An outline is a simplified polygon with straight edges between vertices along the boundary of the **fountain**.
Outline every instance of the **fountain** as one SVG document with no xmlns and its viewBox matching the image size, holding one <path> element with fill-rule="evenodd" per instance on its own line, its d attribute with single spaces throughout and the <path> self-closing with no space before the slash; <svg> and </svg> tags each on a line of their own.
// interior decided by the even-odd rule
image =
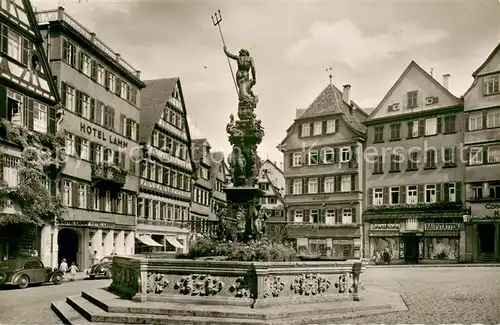
<svg viewBox="0 0 500 325">
<path fill-rule="evenodd" d="M 268 261 L 248 261 L 181 259 L 133 256 L 116 256 L 113 262 L 113 281 L 108 289 L 86 290 L 80 296 L 67 297 L 66 301 L 54 302 L 51 307 L 66 323 L 81 324 L 87 322 L 161 324 L 317 324 L 363 315 L 406 309 L 398 295 L 366 291 L 359 297 L 360 276 L 366 266 L 359 260 L 337 261 Z M 228 206 L 227 211 L 228 216 L 238 221 L 236 240 L 242 243 L 254 243 L 265 238 L 258 203 L 260 192 L 255 186 L 259 162 L 256 150 L 264 135 L 264 131 L 254 111 L 259 100 L 251 91 L 256 82 L 254 63 L 248 51 L 242 49 L 237 56 L 224 49 L 227 56 L 238 62 L 236 81 L 239 98 L 237 120 L 231 115 L 227 130 L 233 150 L 229 158 L 233 185 L 226 190 Z"/>
</svg>

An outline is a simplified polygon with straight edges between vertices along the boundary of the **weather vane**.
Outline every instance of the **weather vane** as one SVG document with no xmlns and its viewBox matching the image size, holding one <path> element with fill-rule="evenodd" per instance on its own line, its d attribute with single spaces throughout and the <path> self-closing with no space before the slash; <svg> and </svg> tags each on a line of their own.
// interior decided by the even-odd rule
<svg viewBox="0 0 500 325">
<path fill-rule="evenodd" d="M 331 71 L 332 71 L 332 67 L 330 67 L 325 70 L 328 72 L 329 72 L 329 76 L 330 84 L 332 84 L 332 76 L 333 78 Z"/>
<path fill-rule="evenodd" d="M 220 10 L 216 11 L 214 15 L 215 16 L 211 16 L 212 21 L 214 25 L 218 27 L 222 41 L 224 47 L 226 46 L 225 41 L 220 24 L 222 20 L 222 18 Z M 238 96 L 238 88 L 230 61 L 229 57 L 227 57 L 227 59 L 229 66 L 231 74 L 236 91 L 236 92 Z"/>
</svg>

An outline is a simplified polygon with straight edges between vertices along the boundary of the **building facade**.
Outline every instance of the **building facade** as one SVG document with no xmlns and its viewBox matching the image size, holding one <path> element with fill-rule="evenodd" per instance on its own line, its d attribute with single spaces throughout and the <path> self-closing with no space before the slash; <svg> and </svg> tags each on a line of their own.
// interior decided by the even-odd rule
<svg viewBox="0 0 500 325">
<path fill-rule="evenodd" d="M 483 262 L 500 261 L 500 43 L 483 64 L 473 74 L 474 82 L 464 96 L 465 116 L 466 129 L 464 141 L 469 154 L 465 172 L 466 194 L 466 200 L 470 213 L 466 220 L 466 235 L 465 260 Z"/>
<path fill-rule="evenodd" d="M 260 165 L 259 176 L 257 182 L 258 187 L 265 193 L 260 199 L 261 209 L 263 209 L 267 217 L 267 221 L 285 221 L 285 202 L 283 193 L 285 186 L 285 177 L 283 171 L 274 163 L 267 159 Z"/>
<path fill-rule="evenodd" d="M 35 138 L 54 138 L 57 130 L 57 112 L 55 106 L 60 101 L 56 85 L 51 77 L 50 67 L 43 49 L 43 39 L 37 24 L 35 15 L 30 2 L 26 0 L 2 1 L 0 7 L 0 28 L 1 32 L 0 63 L 0 193 L 0 260 L 41 253 L 41 258 L 46 265 L 52 265 L 53 240 L 51 236 L 52 220 L 47 220 L 39 226 L 34 225 L 37 221 L 35 216 L 26 214 L 25 206 L 21 206 L 20 202 L 5 193 L 17 191 L 23 179 L 19 172 L 24 158 L 23 151 L 28 149 L 20 136 Z M 48 198 L 56 195 L 54 177 L 44 179 L 44 185 L 37 189 L 32 187 L 31 191 L 42 191 Z M 32 146 L 39 145 L 47 145 L 33 142 Z M 48 205 L 52 202 L 42 202 Z"/>
<path fill-rule="evenodd" d="M 135 222 L 139 179 L 138 175 L 140 103 L 140 91 L 145 85 L 140 79 L 140 73 L 132 67 L 118 54 L 59 7 L 55 10 L 38 12 L 37 16 L 45 43 L 44 47 L 60 92 L 64 115 L 60 127 L 65 132 L 66 142 L 65 151 L 68 158 L 57 188 L 68 211 L 64 219 L 54 228 L 54 235 L 57 239 L 58 260 L 65 258 L 69 263 L 74 262 L 82 269 L 91 266 L 93 254 L 102 257 L 114 253 L 127 255 L 134 253 L 135 235 Z"/>
<path fill-rule="evenodd" d="M 188 221 L 190 217 L 190 205 L 192 186 L 192 177 L 193 167 L 190 148 L 191 144 L 189 129 L 187 122 L 186 108 L 179 78 L 169 78 L 145 81 L 147 87 L 140 91 L 142 100 L 140 140 L 143 152 L 148 153 L 141 162 L 140 192 L 138 202 L 137 230 L 138 236 L 137 251 L 149 251 L 151 246 L 162 251 L 174 251 L 178 253 L 185 253 L 187 249 L 189 231 L 182 227 L 182 223 Z"/>
<path fill-rule="evenodd" d="M 223 152 L 211 152 L 210 156 L 211 158 L 211 174 L 213 187 L 212 188 L 212 192 L 211 211 L 209 216 L 209 220 L 218 220 L 218 210 L 227 206 L 226 195 L 224 191 L 228 184 L 228 167 L 225 161 Z"/>
<path fill-rule="evenodd" d="M 443 76 L 443 85 L 438 82 L 418 65 L 413 60 L 365 122 L 368 128 L 367 146 L 365 156 L 367 163 L 366 190 L 366 201 L 367 207 L 363 217 L 364 221 L 365 257 L 370 258 L 388 249 L 391 255 L 392 263 L 457 262 L 462 260 L 465 252 L 465 230 L 462 218 L 464 213 L 462 184 L 465 168 L 462 160 L 460 146 L 463 136 L 463 102 L 448 91 L 449 75 Z"/>
<path fill-rule="evenodd" d="M 192 142 L 192 151 L 195 168 L 195 174 L 193 182 L 193 189 L 191 205 L 191 220 L 195 221 L 208 220 L 211 214 L 212 206 L 212 196 L 215 179 L 212 176 L 212 162 L 210 150 L 211 148 L 209 142 L 204 138 L 200 139 L 194 139 Z"/>
<path fill-rule="evenodd" d="M 301 110 L 291 127 L 287 131 L 287 135 L 278 148 L 284 155 L 284 171 L 286 186 L 285 203 L 287 207 L 288 236 L 297 240 L 297 246 L 300 252 L 315 255 L 324 255 L 336 258 L 344 258 L 361 257 L 361 224 L 363 189 L 363 171 L 365 167 L 362 158 L 365 129 L 358 117 L 360 109 L 350 98 L 350 85 L 344 86 L 343 92 L 330 83 L 318 96 L 305 111 Z"/>
</svg>

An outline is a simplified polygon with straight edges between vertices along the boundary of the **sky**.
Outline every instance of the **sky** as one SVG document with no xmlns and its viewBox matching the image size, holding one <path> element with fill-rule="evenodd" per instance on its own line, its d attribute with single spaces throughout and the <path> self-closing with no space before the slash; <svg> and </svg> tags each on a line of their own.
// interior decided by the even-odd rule
<svg viewBox="0 0 500 325">
<path fill-rule="evenodd" d="M 332 72 L 334 84 L 341 89 L 343 84 L 351 84 L 351 99 L 362 107 L 375 108 L 410 62 L 414 60 L 427 71 L 433 70 L 434 77 L 441 82 L 443 74 L 451 73 L 450 90 L 455 96 L 462 96 L 473 80 L 471 73 L 481 65 L 500 40 L 500 4 L 499 0 L 475 1 L 280 1 L 169 1 L 165 0 L 131 1 L 68 0 L 64 1 L 34 0 L 37 10 L 56 8 L 61 2 L 68 13 L 92 31 L 140 72 L 143 79 L 179 77 L 181 81 L 189 120 L 192 138 L 207 138 L 213 150 L 221 150 L 228 154 L 230 149 L 225 128 L 231 113 L 237 114 L 237 97 L 227 59 L 223 52 L 221 37 L 210 17 L 218 10 L 222 10 L 221 28 L 229 51 L 236 54 L 242 47 L 249 50 L 256 64 L 257 83 L 253 90 L 260 99 L 255 113 L 262 121 L 266 134 L 259 148 L 259 157 L 280 163 L 284 156 L 275 148 L 286 135 L 286 130 L 294 121 L 296 108 L 306 108 L 329 82 L 328 73 Z"/>
</svg>

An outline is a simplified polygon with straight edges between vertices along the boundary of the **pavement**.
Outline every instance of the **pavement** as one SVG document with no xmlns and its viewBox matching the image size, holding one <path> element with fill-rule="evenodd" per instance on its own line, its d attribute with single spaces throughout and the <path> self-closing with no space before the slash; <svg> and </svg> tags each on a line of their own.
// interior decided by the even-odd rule
<svg viewBox="0 0 500 325">
<path fill-rule="evenodd" d="M 500 310 L 497 305 L 500 300 L 500 270 L 495 267 L 398 267 L 394 268 L 380 267 L 370 267 L 362 274 L 361 281 L 365 288 L 383 289 L 399 293 L 409 308 L 409 311 L 342 320 L 340 324 L 448 324 L 452 323 L 473 324 L 500 324 Z M 65 282 L 59 286 L 51 285 L 46 285 L 24 289 L 0 290 L 0 324 L 60 324 L 61 322 L 49 308 L 52 301 L 63 300 L 66 296 L 79 294 L 83 289 L 100 288 L 109 286 L 111 280 L 87 280 L 81 281 Z"/>
</svg>

